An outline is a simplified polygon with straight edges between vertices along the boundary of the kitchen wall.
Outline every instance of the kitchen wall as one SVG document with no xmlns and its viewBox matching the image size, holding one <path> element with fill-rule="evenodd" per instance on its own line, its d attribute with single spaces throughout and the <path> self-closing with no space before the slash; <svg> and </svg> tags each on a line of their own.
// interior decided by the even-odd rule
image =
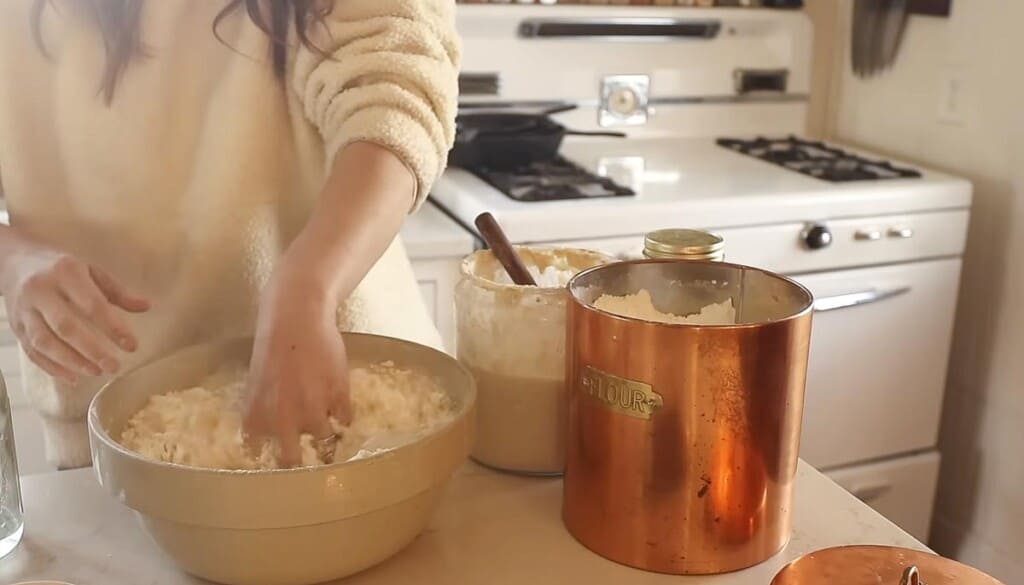
<svg viewBox="0 0 1024 585">
<path fill-rule="evenodd" d="M 841 86 L 841 68 L 837 66 L 839 57 L 842 53 L 842 37 L 838 29 L 843 24 L 839 16 L 843 3 L 835 0 L 808 0 L 805 5 L 805 10 L 813 24 L 814 38 L 814 51 L 812 56 L 811 91 L 808 111 L 807 134 L 814 138 L 824 138 L 830 135 L 835 121 L 835 109 L 838 104 L 838 92 Z"/>
<path fill-rule="evenodd" d="M 986 570 L 1007 583 L 1024 583 L 1024 403 L 1024 303 L 1019 295 L 1024 283 L 1024 79 L 1021 75 L 1024 38 L 1018 27 L 1024 20 L 1024 2 L 1000 0 L 955 0 L 952 18 L 912 17 L 900 56 L 893 69 L 870 81 L 853 78 L 848 62 L 851 0 L 810 0 L 815 3 L 838 1 L 837 21 L 828 23 L 841 50 L 836 54 L 836 71 L 841 71 L 828 126 L 833 137 L 966 176 L 974 182 L 976 190 L 941 437 L 944 460 L 931 545 L 939 551 Z M 907 413 L 908 424 L 913 424 L 913 413 Z"/>
</svg>

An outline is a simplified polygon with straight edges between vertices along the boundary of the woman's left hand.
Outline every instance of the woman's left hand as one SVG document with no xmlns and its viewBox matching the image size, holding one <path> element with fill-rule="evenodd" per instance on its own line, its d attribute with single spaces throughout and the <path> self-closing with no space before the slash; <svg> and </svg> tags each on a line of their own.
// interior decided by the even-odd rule
<svg viewBox="0 0 1024 585">
<path fill-rule="evenodd" d="M 250 438 L 275 438 L 280 446 L 280 463 L 286 467 L 301 463 L 300 434 L 309 433 L 316 439 L 332 438 L 333 432 L 329 419 L 333 418 L 344 424 L 351 421 L 346 350 L 336 323 L 337 302 L 322 286 L 299 275 L 285 262 L 279 266 L 263 296 L 258 317 L 245 406 L 244 430 Z"/>
</svg>

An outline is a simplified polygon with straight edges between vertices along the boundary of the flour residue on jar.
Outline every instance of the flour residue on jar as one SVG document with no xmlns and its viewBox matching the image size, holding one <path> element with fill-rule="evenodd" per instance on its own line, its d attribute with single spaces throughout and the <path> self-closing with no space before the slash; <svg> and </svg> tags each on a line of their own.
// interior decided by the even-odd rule
<svg viewBox="0 0 1024 585">
<path fill-rule="evenodd" d="M 528 265 L 527 269 L 533 278 L 538 288 L 561 288 L 567 285 L 570 280 L 579 270 L 571 268 L 561 268 L 555 265 L 551 265 L 541 268 L 535 265 Z M 496 283 L 509 285 L 514 284 L 505 270 L 502 268 L 495 273 L 491 280 Z"/>
<path fill-rule="evenodd" d="M 732 325 L 736 323 L 736 311 L 732 298 L 728 298 L 718 303 L 709 304 L 701 308 L 699 312 L 687 315 L 680 315 L 660 310 L 655 306 L 651 293 L 645 289 L 641 289 L 636 293 L 622 296 L 603 294 L 592 304 L 595 308 L 618 316 L 655 322 L 671 324 L 681 324 L 705 326 L 711 326 Z"/>
</svg>

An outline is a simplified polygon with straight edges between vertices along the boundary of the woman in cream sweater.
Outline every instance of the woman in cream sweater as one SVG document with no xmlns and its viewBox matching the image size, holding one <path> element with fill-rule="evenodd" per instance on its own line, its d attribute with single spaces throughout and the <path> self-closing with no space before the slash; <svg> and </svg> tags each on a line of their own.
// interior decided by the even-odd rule
<svg viewBox="0 0 1024 585">
<path fill-rule="evenodd" d="M 185 345 L 216 338 L 256 333 L 246 406 L 246 429 L 253 435 L 279 438 L 285 459 L 295 461 L 300 433 L 329 436 L 328 416 L 348 417 L 346 354 L 338 329 L 375 332 L 439 346 L 439 338 L 425 311 L 398 233 L 404 217 L 422 201 L 442 169 L 453 135 L 459 55 L 452 0 L 6 0 L 0 24 L 0 185 L 11 216 L 11 227 L 0 226 L 0 283 L 9 319 L 27 357 L 25 386 L 43 418 L 49 460 L 62 469 L 90 464 L 84 416 L 91 397 L 109 376 Z"/>
</svg>

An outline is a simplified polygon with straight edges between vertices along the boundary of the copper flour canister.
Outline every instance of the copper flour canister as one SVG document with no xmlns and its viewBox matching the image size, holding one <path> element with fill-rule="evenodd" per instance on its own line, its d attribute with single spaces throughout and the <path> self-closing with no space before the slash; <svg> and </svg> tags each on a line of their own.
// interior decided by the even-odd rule
<svg viewBox="0 0 1024 585">
<path fill-rule="evenodd" d="M 650 259 L 617 263 L 583 271 L 569 282 L 570 301 L 567 320 L 567 386 L 569 390 L 569 422 L 563 515 L 568 530 L 584 545 L 606 558 L 638 568 L 674 574 L 707 574 L 727 572 L 755 565 L 779 551 L 788 541 L 791 525 L 791 501 L 797 465 L 813 297 L 805 288 L 786 278 L 755 268 L 719 262 Z"/>
</svg>

